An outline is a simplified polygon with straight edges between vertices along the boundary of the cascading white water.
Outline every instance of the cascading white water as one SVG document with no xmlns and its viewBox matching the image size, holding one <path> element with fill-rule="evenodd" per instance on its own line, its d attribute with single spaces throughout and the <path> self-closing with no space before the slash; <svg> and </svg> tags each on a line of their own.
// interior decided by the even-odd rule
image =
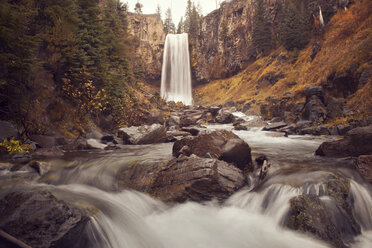
<svg viewBox="0 0 372 248">
<path fill-rule="evenodd" d="M 161 97 L 167 101 L 181 102 L 186 105 L 192 105 L 192 96 L 191 75 L 189 53 L 188 38 L 188 34 L 168 34 L 166 38 L 163 57 L 162 75 L 161 82 Z"/>
</svg>

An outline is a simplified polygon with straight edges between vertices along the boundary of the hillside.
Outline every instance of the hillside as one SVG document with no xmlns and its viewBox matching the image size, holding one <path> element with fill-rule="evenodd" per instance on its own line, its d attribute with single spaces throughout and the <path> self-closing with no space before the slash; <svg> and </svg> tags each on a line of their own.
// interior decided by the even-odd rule
<svg viewBox="0 0 372 248">
<path fill-rule="evenodd" d="M 223 104 L 232 101 L 240 108 L 253 113 L 261 114 L 268 119 L 279 116 L 284 117 L 286 110 L 301 117 L 305 100 L 305 88 L 310 85 L 321 86 L 328 101 L 336 102 L 343 110 L 336 112 L 330 105 L 325 123 L 335 123 L 343 122 L 347 119 L 357 119 L 361 120 L 370 118 L 372 110 L 372 1 L 357 1 L 346 11 L 340 8 L 323 30 L 317 33 L 303 50 L 288 51 L 282 47 L 278 48 L 268 56 L 262 57 L 257 60 L 240 73 L 230 78 L 213 81 L 206 85 L 197 87 L 194 92 L 196 103 L 206 105 Z M 320 49 L 312 60 L 311 56 L 316 47 Z"/>
</svg>

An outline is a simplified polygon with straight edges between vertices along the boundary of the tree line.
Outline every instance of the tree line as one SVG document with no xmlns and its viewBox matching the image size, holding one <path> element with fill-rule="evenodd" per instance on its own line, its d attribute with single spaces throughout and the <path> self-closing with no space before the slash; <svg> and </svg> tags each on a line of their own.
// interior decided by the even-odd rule
<svg viewBox="0 0 372 248">
<path fill-rule="evenodd" d="M 286 0 L 280 14 L 279 33 L 279 43 L 284 46 L 287 50 L 302 49 L 307 45 L 310 40 L 313 30 L 312 18 L 307 8 L 308 1 L 304 1 Z M 252 42 L 258 54 L 268 55 L 276 45 L 276 41 L 273 36 L 272 32 L 270 16 L 265 5 L 265 0 L 257 0 L 256 3 L 253 24 Z"/>
</svg>

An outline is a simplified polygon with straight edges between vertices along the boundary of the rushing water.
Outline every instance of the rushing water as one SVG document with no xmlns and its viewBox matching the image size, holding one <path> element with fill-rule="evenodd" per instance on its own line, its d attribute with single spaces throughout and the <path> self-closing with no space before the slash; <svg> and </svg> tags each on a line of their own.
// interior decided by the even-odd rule
<svg viewBox="0 0 372 248">
<path fill-rule="evenodd" d="M 188 35 L 186 34 L 168 34 L 166 38 L 163 57 L 162 75 L 161 82 L 161 97 L 168 101 L 181 102 L 187 105 L 191 105 L 193 100 L 192 101 L 192 96 L 191 75 L 189 54 Z"/>
<path fill-rule="evenodd" d="M 47 188 L 60 198 L 72 202 L 84 202 L 99 209 L 98 214 L 94 215 L 87 231 L 95 247 L 130 248 L 183 248 L 196 247 L 200 248 L 287 247 L 329 247 L 329 245 L 306 235 L 283 228 L 283 221 L 289 209 L 289 200 L 295 196 L 307 193 L 321 196 L 322 201 L 326 202 L 330 199 L 323 195 L 327 175 L 338 173 L 351 180 L 350 194 L 353 199 L 352 207 L 355 218 L 362 227 L 362 233 L 352 242 L 352 247 L 364 248 L 372 247 L 372 202 L 371 189 L 350 166 L 350 160 L 330 159 L 314 156 L 314 151 L 323 141 L 333 139 L 329 137 L 299 136 L 279 137 L 269 132 L 263 132 L 258 128 L 250 131 L 234 131 L 238 136 L 247 141 L 252 149 L 254 157 L 264 153 L 269 158 L 272 165 L 270 173 L 261 186 L 255 189 L 245 188 L 234 194 L 222 205 L 213 201 L 201 204 L 190 202 L 170 206 L 147 195 L 133 191 L 118 191 L 116 173 L 123 167 L 135 163 L 150 163 L 156 161 L 171 159 L 172 144 L 164 144 L 140 146 L 127 146 L 118 151 L 70 154 L 61 159 L 46 162 L 52 166 L 50 174 L 35 182 L 33 186 Z M 232 125 L 214 125 L 210 129 L 232 129 Z"/>
</svg>

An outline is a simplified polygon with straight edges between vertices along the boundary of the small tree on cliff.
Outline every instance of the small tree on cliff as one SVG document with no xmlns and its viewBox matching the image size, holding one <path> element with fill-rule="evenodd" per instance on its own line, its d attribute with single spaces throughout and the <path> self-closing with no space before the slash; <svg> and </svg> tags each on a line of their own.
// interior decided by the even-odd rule
<svg viewBox="0 0 372 248">
<path fill-rule="evenodd" d="M 272 49 L 273 45 L 271 28 L 270 27 L 270 23 L 268 19 L 263 0 L 258 0 L 255 7 L 255 12 L 253 22 L 253 28 L 252 41 L 257 53 L 266 55 L 269 54 Z"/>
</svg>

